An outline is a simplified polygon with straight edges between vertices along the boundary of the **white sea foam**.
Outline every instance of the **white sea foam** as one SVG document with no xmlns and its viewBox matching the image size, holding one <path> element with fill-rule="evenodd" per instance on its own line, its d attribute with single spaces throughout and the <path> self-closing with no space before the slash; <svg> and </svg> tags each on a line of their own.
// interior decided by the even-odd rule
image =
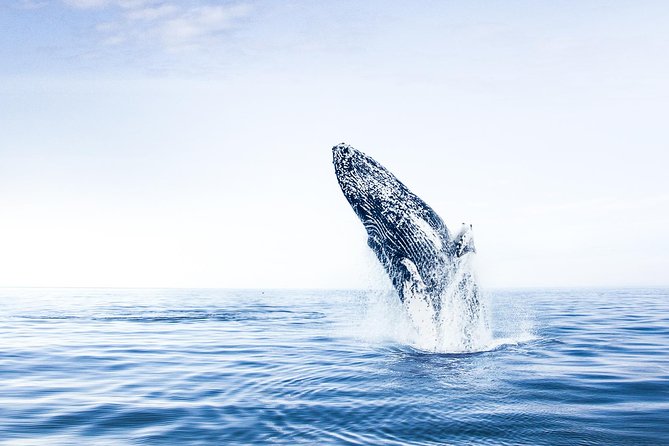
<svg viewBox="0 0 669 446">
<path fill-rule="evenodd" d="M 488 296 L 478 288 L 476 277 L 475 258 L 472 252 L 461 257 L 456 269 L 452 274 L 449 286 L 440 297 L 441 308 L 436 318 L 434 307 L 420 293 L 406 294 L 405 302 L 401 303 L 395 291 L 380 266 L 369 268 L 370 281 L 379 290 L 368 292 L 360 318 L 355 321 L 354 334 L 367 342 L 394 342 L 411 346 L 424 351 L 446 353 L 463 353 L 495 350 L 503 346 L 527 342 L 533 339 L 531 327 L 523 321 L 516 321 L 504 330 L 504 337 L 493 337 L 492 318 Z M 370 257 L 370 261 L 378 265 L 375 258 Z"/>
</svg>

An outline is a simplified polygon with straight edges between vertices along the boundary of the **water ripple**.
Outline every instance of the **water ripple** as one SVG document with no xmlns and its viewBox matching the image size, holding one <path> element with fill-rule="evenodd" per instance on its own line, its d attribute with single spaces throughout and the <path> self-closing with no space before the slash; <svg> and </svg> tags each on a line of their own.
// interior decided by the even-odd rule
<svg viewBox="0 0 669 446">
<path fill-rule="evenodd" d="M 572 445 L 669 445 L 669 293 L 665 290 L 550 290 L 498 292 L 492 296 L 494 341 L 487 350 L 468 353 L 429 353 L 401 342 L 391 324 L 370 324 L 369 314 L 362 311 L 371 295 L 360 292 L 183 290 L 0 290 L 0 444 L 327 444 L 394 445 L 491 444 Z"/>
</svg>

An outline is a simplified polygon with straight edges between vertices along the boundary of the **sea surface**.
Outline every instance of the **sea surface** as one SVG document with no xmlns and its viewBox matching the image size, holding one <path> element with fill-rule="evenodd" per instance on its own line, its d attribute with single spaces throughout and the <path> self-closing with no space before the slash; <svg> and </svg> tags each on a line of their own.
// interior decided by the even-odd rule
<svg viewBox="0 0 669 446">
<path fill-rule="evenodd" d="M 669 289 L 489 291 L 487 295 L 494 341 L 476 351 L 430 352 L 415 346 L 392 294 L 375 291 L 321 291 L 182 289 L 0 289 L 0 444 L 99 445 L 265 444 L 436 445 L 448 444 L 607 445 L 669 445 Z"/>
</svg>

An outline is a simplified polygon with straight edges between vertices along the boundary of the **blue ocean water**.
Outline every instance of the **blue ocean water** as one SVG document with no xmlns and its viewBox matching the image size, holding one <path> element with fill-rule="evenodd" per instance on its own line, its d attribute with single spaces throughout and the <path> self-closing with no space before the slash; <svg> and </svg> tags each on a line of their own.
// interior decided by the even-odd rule
<svg viewBox="0 0 669 446">
<path fill-rule="evenodd" d="M 489 292 L 491 323 L 497 343 L 485 351 L 465 353 L 433 353 L 414 348 L 392 319 L 393 304 L 382 305 L 390 297 L 363 291 L 275 291 L 104 289 L 0 289 L 0 444 L 357 444 L 402 445 L 406 444 L 651 445 L 669 444 L 669 289 L 592 290 L 544 290 Z"/>
</svg>

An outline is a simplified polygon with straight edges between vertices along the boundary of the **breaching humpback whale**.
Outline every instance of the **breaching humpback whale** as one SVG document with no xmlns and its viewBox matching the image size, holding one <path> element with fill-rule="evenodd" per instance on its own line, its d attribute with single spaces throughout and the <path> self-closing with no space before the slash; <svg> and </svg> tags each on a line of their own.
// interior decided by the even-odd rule
<svg viewBox="0 0 669 446">
<path fill-rule="evenodd" d="M 385 168 L 372 158 L 346 144 L 340 144 L 333 147 L 333 162 L 337 179 L 343 193 L 367 231 L 369 246 L 374 252 L 390 278 L 394 287 L 415 323 L 419 325 L 427 318 L 436 321 L 439 317 L 447 290 L 464 291 L 465 306 L 470 307 L 468 313 L 474 315 L 478 304 L 478 289 L 470 273 L 459 270 L 459 264 L 466 254 L 475 251 L 470 226 L 466 224 L 456 235 L 452 235 L 438 214 Z"/>
</svg>

